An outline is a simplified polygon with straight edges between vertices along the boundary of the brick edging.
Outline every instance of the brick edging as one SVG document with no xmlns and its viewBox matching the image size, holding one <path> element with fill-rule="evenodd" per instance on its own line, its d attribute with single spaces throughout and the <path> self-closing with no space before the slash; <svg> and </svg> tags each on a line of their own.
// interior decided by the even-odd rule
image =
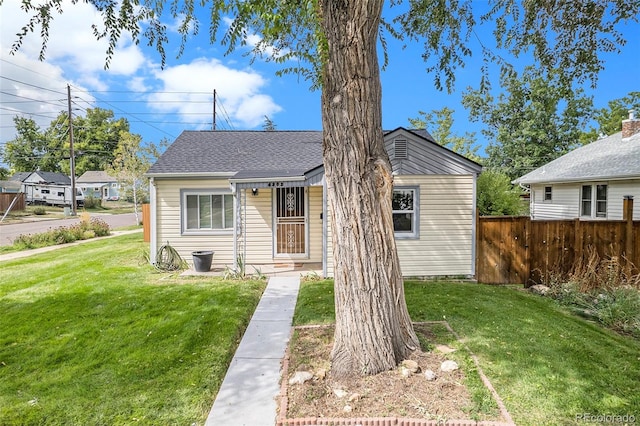
<svg viewBox="0 0 640 426">
<path fill-rule="evenodd" d="M 276 426 L 511 426 L 515 425 L 502 400 L 481 368 L 477 357 L 460 338 L 447 321 L 428 321 L 413 324 L 443 324 L 466 349 L 474 362 L 483 384 L 487 387 L 499 408 L 500 414 L 507 422 L 466 420 L 462 419 L 436 420 L 403 418 L 397 417 L 349 418 L 286 418 L 288 406 L 288 398 L 287 394 L 289 362 L 290 356 L 288 344 L 282 362 L 282 369 L 279 400 L 279 408 L 276 420 Z M 327 325 L 308 325 L 306 326 L 296 326 L 292 327 L 289 338 L 290 342 L 296 329 L 303 329 L 327 327 Z"/>
</svg>

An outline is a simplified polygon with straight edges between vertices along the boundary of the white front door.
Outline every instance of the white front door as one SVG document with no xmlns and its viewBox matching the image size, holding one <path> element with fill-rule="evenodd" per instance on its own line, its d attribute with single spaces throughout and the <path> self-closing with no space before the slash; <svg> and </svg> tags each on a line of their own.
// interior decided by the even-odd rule
<svg viewBox="0 0 640 426">
<path fill-rule="evenodd" d="M 275 247 L 274 251 L 276 256 L 288 255 L 303 256 L 307 254 L 307 234 L 306 230 L 307 218 L 307 212 L 305 194 L 306 192 L 304 187 L 292 187 L 290 188 L 276 188 L 274 204 L 275 228 L 275 236 L 274 234 Z"/>
</svg>

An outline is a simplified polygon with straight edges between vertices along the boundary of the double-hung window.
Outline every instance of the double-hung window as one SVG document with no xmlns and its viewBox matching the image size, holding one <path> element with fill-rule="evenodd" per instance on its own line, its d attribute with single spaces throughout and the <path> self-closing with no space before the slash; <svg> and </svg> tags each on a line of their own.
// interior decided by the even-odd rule
<svg viewBox="0 0 640 426">
<path fill-rule="evenodd" d="M 232 193 L 218 192 L 183 191 L 182 198 L 183 232 L 188 233 L 196 233 L 232 230 L 233 228 L 234 212 L 233 197 Z"/>
<path fill-rule="evenodd" d="M 393 214 L 394 232 L 396 238 L 419 238 L 419 192 L 417 187 L 396 187 L 393 191 L 392 206 Z"/>
<path fill-rule="evenodd" d="M 581 189 L 581 216 L 587 218 L 607 218 L 607 184 L 595 184 L 593 185 L 583 185 Z"/>
</svg>

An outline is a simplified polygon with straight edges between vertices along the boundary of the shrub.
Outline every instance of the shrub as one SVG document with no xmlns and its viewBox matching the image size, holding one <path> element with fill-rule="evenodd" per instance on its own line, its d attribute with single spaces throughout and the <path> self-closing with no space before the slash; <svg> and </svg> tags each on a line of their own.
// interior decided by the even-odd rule
<svg viewBox="0 0 640 426">
<path fill-rule="evenodd" d="M 46 209 L 43 207 L 36 207 L 33 209 L 33 213 L 36 215 L 46 215 Z"/>
<path fill-rule="evenodd" d="M 110 230 L 109 226 L 104 220 L 97 218 L 92 218 L 90 222 L 90 228 L 95 232 L 95 236 L 99 237 L 104 236 L 106 236 L 110 234 Z"/>
<path fill-rule="evenodd" d="M 595 250 L 590 248 L 582 259 L 578 260 L 567 278 L 562 279 L 560 274 L 550 272 L 547 276 L 550 289 L 549 295 L 561 303 L 580 315 L 599 322 L 604 326 L 622 334 L 628 334 L 640 339 L 640 274 L 632 273 L 638 269 L 625 259 L 624 263 L 617 255 L 601 259 Z"/>
<path fill-rule="evenodd" d="M 93 195 L 90 195 L 84 198 L 84 207 L 88 209 L 92 209 L 101 208 L 102 206 L 102 199 L 98 197 L 94 197 Z"/>
</svg>

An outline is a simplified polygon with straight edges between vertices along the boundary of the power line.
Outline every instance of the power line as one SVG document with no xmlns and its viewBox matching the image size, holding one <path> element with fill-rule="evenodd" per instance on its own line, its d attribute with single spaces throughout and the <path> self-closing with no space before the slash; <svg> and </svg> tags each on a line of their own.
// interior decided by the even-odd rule
<svg viewBox="0 0 640 426">
<path fill-rule="evenodd" d="M 169 121 L 165 120 L 159 121 L 145 119 L 144 116 L 160 116 L 169 114 L 165 112 L 130 112 L 115 105 L 118 104 L 135 104 L 139 103 L 152 104 L 209 104 L 211 99 L 203 100 L 192 99 L 186 100 L 173 99 L 159 100 L 151 99 L 151 95 L 201 95 L 210 97 L 212 92 L 168 91 L 135 91 L 113 90 L 96 91 L 84 90 L 78 87 L 72 86 L 75 91 L 91 96 L 95 100 L 88 100 L 78 96 L 74 96 L 72 102 L 79 110 L 86 113 L 87 109 L 79 104 L 94 105 L 98 103 L 106 105 L 123 115 L 131 123 L 144 124 L 174 139 L 174 135 L 155 125 L 158 124 L 167 124 L 189 126 L 210 126 L 211 122 Z M 63 99 L 56 100 L 52 99 L 43 100 L 17 94 L 5 90 L 0 93 L 20 100 L 5 102 L 15 104 L 22 104 L 33 103 L 46 104 L 61 108 Z M 147 95 L 146 99 L 136 100 L 106 100 L 94 95 L 99 93 L 114 94 L 118 93 Z M 4 79 L 15 83 L 64 96 L 63 92 L 0 75 Z M 219 116 L 223 119 L 229 129 L 234 129 L 230 116 L 223 104 L 216 100 L 221 112 Z M 171 112 L 170 114 L 184 117 L 210 116 L 210 112 Z M 3 108 L 14 113 L 46 118 L 53 118 L 50 116 L 13 109 Z M 2 59 L 1 61 L 26 70 L 48 77 L 42 74 Z M 79 102 L 74 99 L 79 99 Z"/>
<path fill-rule="evenodd" d="M 33 87 L 38 89 L 55 93 L 64 96 L 64 93 L 51 89 L 36 85 L 17 80 L 4 76 L 0 75 L 0 78 L 15 82 L 26 86 Z"/>
</svg>

